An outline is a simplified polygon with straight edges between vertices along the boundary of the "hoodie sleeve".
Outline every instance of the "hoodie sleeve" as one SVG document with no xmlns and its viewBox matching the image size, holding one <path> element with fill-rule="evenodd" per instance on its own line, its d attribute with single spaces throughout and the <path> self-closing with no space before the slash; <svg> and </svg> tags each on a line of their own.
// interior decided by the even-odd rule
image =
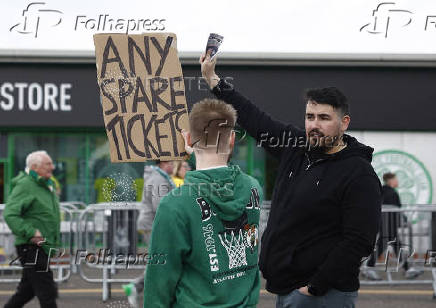
<svg viewBox="0 0 436 308">
<path fill-rule="evenodd" d="M 4 213 L 4 219 L 14 235 L 25 238 L 29 240 L 32 238 L 35 233 L 36 229 L 30 224 L 22 217 L 23 213 L 30 207 L 33 201 L 33 197 L 29 195 L 28 191 L 25 188 L 23 184 L 18 184 L 12 191 L 5 206 Z"/>
<path fill-rule="evenodd" d="M 343 237 L 330 252 L 325 261 L 320 267 L 319 271 L 311 278 L 309 283 L 317 289 L 321 295 L 328 291 L 332 287 L 334 287 L 336 281 L 340 281 L 350 268 L 359 268 L 362 258 L 366 257 L 372 253 L 378 230 L 381 212 L 381 188 L 378 179 L 373 175 L 365 175 L 357 178 L 351 182 L 345 191 L 342 207 Z"/>
<path fill-rule="evenodd" d="M 273 118 L 269 115 L 261 110 L 249 100 L 238 92 L 234 90 L 232 86 L 228 84 L 222 79 L 218 85 L 212 89 L 212 93 L 218 98 L 233 106 L 236 110 L 238 115 L 238 123 L 257 141 L 257 145 L 263 147 L 272 155 L 279 159 L 286 146 L 279 146 L 282 139 L 283 140 L 288 141 L 289 138 L 288 131 L 292 137 L 297 137 L 301 135 L 301 131 L 292 125 L 287 125 Z M 282 138 L 284 133 L 286 138 Z"/>
<path fill-rule="evenodd" d="M 183 262 L 185 257 L 191 249 L 186 223 L 179 215 L 178 211 L 173 208 L 178 206 L 174 203 L 175 199 L 171 197 L 167 197 L 162 199 L 157 212 L 153 227 L 151 238 L 151 243 L 149 253 L 151 256 L 160 255 L 165 255 L 165 259 L 159 258 L 164 262 L 159 262 L 155 264 L 148 264 L 145 277 L 144 294 L 144 307 L 153 307 L 155 308 L 172 307 L 175 300 L 176 287 L 181 276 L 183 268 Z"/>
</svg>

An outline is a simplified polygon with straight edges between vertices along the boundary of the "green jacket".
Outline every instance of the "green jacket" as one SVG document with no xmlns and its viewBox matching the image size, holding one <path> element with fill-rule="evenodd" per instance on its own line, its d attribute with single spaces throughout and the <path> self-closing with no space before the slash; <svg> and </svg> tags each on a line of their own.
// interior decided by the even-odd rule
<svg viewBox="0 0 436 308">
<path fill-rule="evenodd" d="M 255 307 L 258 301 L 260 286 L 260 278 L 258 268 L 259 218 L 262 199 L 262 190 L 257 181 L 240 170 L 238 166 L 234 166 L 187 172 L 184 184 L 163 197 L 157 211 L 153 226 L 145 280 L 144 297 L 144 308 L 175 307 L 187 307 L 191 308 L 210 307 L 222 308 L 231 307 Z"/>
<path fill-rule="evenodd" d="M 12 180 L 12 192 L 7 201 L 4 212 L 4 218 L 7 224 L 16 238 L 14 245 L 29 244 L 37 228 L 46 240 L 42 247 L 44 251 L 49 254 L 51 248 L 57 249 L 60 245 L 60 213 L 58 197 L 56 195 L 53 183 L 38 176 L 34 171 L 30 171 L 30 175 L 24 172 L 20 172 L 19 175 Z M 53 254 L 54 250 L 50 253 Z"/>
</svg>

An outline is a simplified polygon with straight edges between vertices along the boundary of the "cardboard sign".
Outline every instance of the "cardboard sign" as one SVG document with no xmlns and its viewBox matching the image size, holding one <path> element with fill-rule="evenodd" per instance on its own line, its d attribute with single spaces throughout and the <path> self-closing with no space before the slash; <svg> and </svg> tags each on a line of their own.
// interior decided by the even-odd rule
<svg viewBox="0 0 436 308">
<path fill-rule="evenodd" d="M 149 33 L 136 35 L 116 34 L 94 34 L 94 40 L 96 56 L 97 77 L 101 98 L 105 127 L 110 145 L 111 162 L 136 162 L 148 160 L 169 160 L 182 159 L 185 155 L 183 138 L 180 132 L 182 128 L 189 130 L 187 109 L 182 71 L 176 48 L 176 35 L 172 33 Z"/>
</svg>

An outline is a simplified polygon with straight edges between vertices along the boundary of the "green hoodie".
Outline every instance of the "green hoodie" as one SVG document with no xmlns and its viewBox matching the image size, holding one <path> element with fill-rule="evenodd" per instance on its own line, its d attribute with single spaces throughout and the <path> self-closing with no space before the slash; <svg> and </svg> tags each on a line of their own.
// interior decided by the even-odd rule
<svg viewBox="0 0 436 308">
<path fill-rule="evenodd" d="M 242 172 L 238 166 L 234 166 L 187 172 L 184 185 L 173 190 L 161 200 L 153 225 L 149 255 L 149 262 L 146 272 L 144 294 L 144 308 L 173 307 L 195 308 L 200 307 L 255 307 L 258 301 L 260 286 L 260 278 L 258 268 L 258 235 L 260 208 L 262 200 L 262 190 L 256 180 Z"/>
<path fill-rule="evenodd" d="M 39 230 L 46 241 L 42 246 L 43 250 L 48 254 L 50 253 L 50 248 L 58 248 L 60 245 L 60 212 L 58 199 L 51 181 L 37 176 L 32 170 L 29 174 L 20 171 L 19 175 L 12 180 L 12 192 L 7 201 L 4 212 L 4 218 L 7 224 L 16 238 L 15 245 L 27 244 L 31 243 L 30 240 L 34 235 L 37 228 Z"/>
</svg>

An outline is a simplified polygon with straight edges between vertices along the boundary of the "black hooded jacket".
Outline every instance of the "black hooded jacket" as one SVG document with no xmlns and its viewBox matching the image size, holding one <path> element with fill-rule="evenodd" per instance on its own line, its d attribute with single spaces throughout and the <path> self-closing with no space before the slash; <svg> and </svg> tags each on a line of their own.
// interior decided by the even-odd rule
<svg viewBox="0 0 436 308">
<path fill-rule="evenodd" d="M 329 155 L 308 150 L 305 146 L 305 132 L 292 125 L 286 125 L 273 119 L 228 85 L 222 81 L 212 91 L 217 97 L 234 106 L 238 113 L 238 123 L 252 136 L 257 139 L 257 143 L 280 161 L 274 189 L 267 227 L 262 238 L 260 261 L 260 268 L 264 277 L 267 281 L 267 291 L 278 294 L 286 294 L 297 288 L 311 284 L 322 294 L 333 288 L 343 291 L 356 291 L 359 287 L 359 269 L 362 259 L 370 255 L 373 250 L 380 219 L 381 205 L 381 184 L 370 163 L 372 158 L 373 149 L 360 143 L 354 137 L 343 135 L 347 147 L 339 152 Z"/>
<path fill-rule="evenodd" d="M 387 185 L 383 185 L 382 190 L 382 196 L 383 202 L 381 203 L 388 205 L 394 205 L 398 207 L 401 207 L 401 202 L 398 194 L 396 190 L 393 188 Z"/>
</svg>

